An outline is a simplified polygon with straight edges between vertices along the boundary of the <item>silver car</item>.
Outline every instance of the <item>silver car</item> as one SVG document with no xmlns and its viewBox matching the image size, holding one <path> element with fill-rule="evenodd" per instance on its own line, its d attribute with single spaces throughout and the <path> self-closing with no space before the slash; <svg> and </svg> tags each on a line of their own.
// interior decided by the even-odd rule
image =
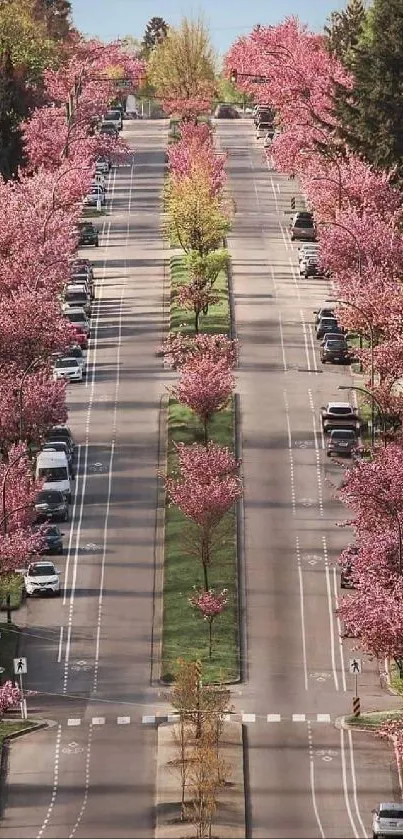
<svg viewBox="0 0 403 839">
<path fill-rule="evenodd" d="M 403 837 L 403 804 L 391 803 L 380 803 L 372 812 L 373 816 L 372 825 L 372 831 L 373 839 L 381 839 L 381 837 Z"/>
</svg>

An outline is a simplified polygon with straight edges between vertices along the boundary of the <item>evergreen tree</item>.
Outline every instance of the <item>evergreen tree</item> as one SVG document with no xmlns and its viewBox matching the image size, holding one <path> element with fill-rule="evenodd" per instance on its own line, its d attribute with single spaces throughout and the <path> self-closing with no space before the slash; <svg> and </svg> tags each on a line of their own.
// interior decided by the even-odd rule
<svg viewBox="0 0 403 839">
<path fill-rule="evenodd" d="M 403 123 L 402 119 L 403 99 L 403 4 L 401 0 L 374 0 L 354 54 L 352 65 L 354 87 L 351 92 L 339 85 L 335 85 L 334 100 L 336 114 L 341 123 L 341 137 L 351 148 L 377 167 L 387 169 L 396 166 L 399 179 L 403 177 Z"/>
<path fill-rule="evenodd" d="M 150 19 L 146 26 L 145 33 L 142 42 L 143 54 L 147 55 L 155 46 L 163 41 L 167 35 L 168 31 L 168 25 L 162 17 L 155 16 Z"/>
<path fill-rule="evenodd" d="M 335 55 L 346 67 L 350 67 L 353 59 L 354 50 L 357 46 L 362 33 L 366 17 L 366 12 L 363 0 L 350 0 L 343 11 L 336 11 L 331 13 L 328 23 L 324 28 L 329 52 Z"/>
<path fill-rule="evenodd" d="M 71 16 L 72 12 L 70 0 L 35 0 L 34 5 L 34 12 L 38 19 L 44 22 L 49 37 L 59 41 L 66 38 L 71 28 Z"/>
<path fill-rule="evenodd" d="M 7 180 L 13 176 L 23 161 L 23 148 L 22 137 L 19 125 L 20 121 L 27 115 L 27 108 L 23 85 L 16 75 L 11 59 L 10 51 L 6 48 L 0 58 L 0 174 Z"/>
</svg>

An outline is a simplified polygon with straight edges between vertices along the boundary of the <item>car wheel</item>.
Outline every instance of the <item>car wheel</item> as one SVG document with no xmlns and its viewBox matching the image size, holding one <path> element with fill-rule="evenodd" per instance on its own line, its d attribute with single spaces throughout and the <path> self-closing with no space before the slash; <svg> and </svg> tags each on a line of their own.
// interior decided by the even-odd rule
<svg viewBox="0 0 403 839">
<path fill-rule="evenodd" d="M 66 510 L 63 517 L 63 521 L 66 522 L 68 521 L 69 517 L 68 511 Z"/>
<path fill-rule="evenodd" d="M 95 245 L 95 247 L 99 247 L 99 242 L 100 241 L 96 240 Z"/>
</svg>

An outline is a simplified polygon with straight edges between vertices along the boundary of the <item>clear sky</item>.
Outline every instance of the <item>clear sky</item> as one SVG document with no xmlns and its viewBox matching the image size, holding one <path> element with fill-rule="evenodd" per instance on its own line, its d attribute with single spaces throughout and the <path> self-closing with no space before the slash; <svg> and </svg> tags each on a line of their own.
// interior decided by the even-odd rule
<svg viewBox="0 0 403 839">
<path fill-rule="evenodd" d="M 104 40 L 109 40 L 129 34 L 142 39 L 146 24 L 152 16 L 162 16 L 168 24 L 177 25 L 183 16 L 196 17 L 201 13 L 209 26 L 213 43 L 219 55 L 225 53 L 233 41 L 240 35 L 247 34 L 258 22 L 262 25 L 276 24 L 287 16 L 296 15 L 314 31 L 321 30 L 327 17 L 331 12 L 345 7 L 347 0 L 249 0 L 245 3 L 240 0 L 203 0 L 202 4 L 194 3 L 187 0 L 158 0 L 155 4 L 149 0 L 72 0 L 73 16 L 75 26 L 86 35 L 95 35 Z"/>
</svg>

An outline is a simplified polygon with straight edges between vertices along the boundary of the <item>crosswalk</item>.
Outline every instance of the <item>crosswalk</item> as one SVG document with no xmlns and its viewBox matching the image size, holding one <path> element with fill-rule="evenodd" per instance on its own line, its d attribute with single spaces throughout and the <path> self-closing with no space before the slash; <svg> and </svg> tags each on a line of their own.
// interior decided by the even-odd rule
<svg viewBox="0 0 403 839">
<path fill-rule="evenodd" d="M 294 713 L 290 715 L 283 715 L 279 713 L 268 713 L 264 714 L 240 712 L 232 712 L 224 715 L 224 720 L 244 724 L 251 724 L 260 722 L 271 723 L 303 723 L 307 722 L 331 724 L 332 718 L 331 713 L 318 713 L 314 714 L 298 713 Z M 89 718 L 73 717 L 67 719 L 67 725 L 70 727 L 78 727 L 85 724 L 89 724 L 94 727 L 103 726 L 107 724 L 126 725 L 140 724 L 145 725 L 157 725 L 167 723 L 176 723 L 179 719 L 179 713 L 154 714 L 146 714 L 139 718 L 134 718 L 130 716 L 104 717 L 93 717 Z"/>
</svg>

